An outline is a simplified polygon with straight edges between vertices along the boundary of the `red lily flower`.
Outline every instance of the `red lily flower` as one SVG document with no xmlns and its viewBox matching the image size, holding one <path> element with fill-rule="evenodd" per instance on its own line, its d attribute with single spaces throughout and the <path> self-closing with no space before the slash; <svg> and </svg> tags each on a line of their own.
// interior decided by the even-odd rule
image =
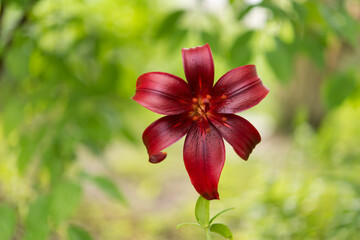
<svg viewBox="0 0 360 240">
<path fill-rule="evenodd" d="M 254 65 L 241 66 L 228 72 L 220 78 L 214 86 L 214 64 L 209 44 L 198 47 L 181 50 L 187 83 L 182 79 L 169 73 L 157 72 L 145 73 L 138 78 L 134 100 L 143 106 L 156 113 L 166 115 L 151 124 L 143 133 L 143 141 L 147 149 L 150 163 L 158 163 L 165 159 L 167 154 L 161 151 L 174 143 L 187 134 L 185 141 L 183 153 L 184 163 L 193 185 L 199 194 L 208 200 L 220 198 L 217 189 L 220 176 L 225 160 L 225 149 L 222 137 L 230 144 L 242 159 L 247 160 L 254 147 L 261 141 L 260 135 L 254 126 L 243 118 L 234 114 L 257 105 L 268 93 L 269 89 L 265 87 L 258 76 Z"/>
</svg>

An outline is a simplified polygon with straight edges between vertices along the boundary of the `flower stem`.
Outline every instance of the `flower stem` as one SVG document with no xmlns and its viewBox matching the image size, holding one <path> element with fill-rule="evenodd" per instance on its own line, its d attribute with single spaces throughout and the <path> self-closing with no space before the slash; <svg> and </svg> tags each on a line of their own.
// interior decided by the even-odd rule
<svg viewBox="0 0 360 240">
<path fill-rule="evenodd" d="M 211 239 L 210 227 L 206 227 L 208 228 L 204 228 L 206 235 L 206 240 L 211 240 L 212 238 Z"/>
</svg>

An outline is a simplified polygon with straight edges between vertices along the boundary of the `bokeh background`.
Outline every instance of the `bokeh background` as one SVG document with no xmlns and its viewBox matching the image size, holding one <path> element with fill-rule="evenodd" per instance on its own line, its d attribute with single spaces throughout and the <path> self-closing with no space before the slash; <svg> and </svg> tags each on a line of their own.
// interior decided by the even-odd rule
<svg viewBox="0 0 360 240">
<path fill-rule="evenodd" d="M 176 229 L 177 224 L 194 220 L 194 206 L 198 196 L 190 182 L 182 162 L 182 140 L 169 148 L 165 162 L 155 165 L 148 163 L 146 150 L 141 141 L 142 132 L 151 122 L 160 117 L 132 101 L 137 76 L 148 71 L 165 71 L 184 78 L 180 48 L 192 47 L 209 43 L 213 51 L 216 80 L 232 68 L 247 64 L 256 64 L 259 76 L 271 90 L 268 96 L 257 106 L 240 114 L 254 124 L 262 135 L 262 141 L 255 149 L 248 162 L 242 161 L 228 145 L 225 166 L 219 183 L 220 201 L 211 201 L 211 213 L 230 207 L 237 208 L 217 218 L 233 231 L 234 239 L 308 240 L 313 239 L 347 240 L 360 238 L 360 1 L 356 0 L 231 0 L 174 0 L 1 0 L 0 17 L 0 240 L 91 240 L 133 240 L 204 239 L 202 229 L 192 226 L 186 226 Z M 224 239 L 214 234 L 214 239 Z"/>
</svg>

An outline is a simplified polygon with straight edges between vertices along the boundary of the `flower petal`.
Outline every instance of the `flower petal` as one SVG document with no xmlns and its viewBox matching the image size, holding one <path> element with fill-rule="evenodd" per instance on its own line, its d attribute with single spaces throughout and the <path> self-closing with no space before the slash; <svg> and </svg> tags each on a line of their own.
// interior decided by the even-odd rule
<svg viewBox="0 0 360 240">
<path fill-rule="evenodd" d="M 234 113 L 242 111 L 250 108 L 256 105 L 268 94 L 269 90 L 268 88 L 264 86 L 261 80 L 257 74 L 256 69 L 254 65 L 248 65 L 239 67 L 232 70 L 223 75 L 215 85 L 212 94 L 216 100 L 216 97 L 218 100 L 216 108 L 215 106 L 215 111 L 221 113 Z"/>
<path fill-rule="evenodd" d="M 235 151 L 242 159 L 247 160 L 250 154 L 255 147 L 261 140 L 261 136 L 253 125 L 245 119 L 241 117 L 234 114 L 218 114 L 216 117 L 211 119 L 211 121 L 221 134 L 228 143 L 233 147 Z"/>
<path fill-rule="evenodd" d="M 182 48 L 182 54 L 183 62 L 186 78 L 193 91 L 196 96 L 208 94 L 213 85 L 214 79 L 214 64 L 212 55 L 210 47 L 207 43 L 205 45 L 193 48 Z"/>
<path fill-rule="evenodd" d="M 166 158 L 166 153 L 160 151 L 171 145 L 183 137 L 189 130 L 193 122 L 187 117 L 187 113 L 183 115 L 176 115 L 166 116 L 161 118 L 154 122 L 144 131 L 143 136 L 143 141 L 147 149 L 149 156 L 149 161 L 152 163 L 156 163 L 160 162 Z"/>
<path fill-rule="evenodd" d="M 225 152 L 224 143 L 220 134 L 215 127 L 208 123 L 202 122 L 193 125 L 188 134 L 185 140 L 184 149 L 184 162 L 191 181 L 197 192 L 205 198 L 209 200 L 214 199 L 219 199 L 219 195 L 217 189 L 220 176 L 225 160 Z"/>
<path fill-rule="evenodd" d="M 137 102 L 143 106 L 154 112 L 161 114 L 168 115 L 174 115 L 184 113 L 192 109 L 190 105 L 192 97 L 190 88 L 188 84 L 182 79 L 178 77 L 171 74 L 159 72 L 151 72 L 141 75 L 137 80 L 135 97 L 134 95 L 133 99 Z"/>
</svg>

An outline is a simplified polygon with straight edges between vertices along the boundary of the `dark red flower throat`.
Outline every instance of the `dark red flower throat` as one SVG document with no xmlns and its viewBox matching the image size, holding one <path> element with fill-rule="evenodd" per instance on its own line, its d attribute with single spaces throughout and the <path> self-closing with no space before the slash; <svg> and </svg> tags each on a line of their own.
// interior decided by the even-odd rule
<svg viewBox="0 0 360 240">
<path fill-rule="evenodd" d="M 167 115 L 151 124 L 144 132 L 143 141 L 148 151 L 150 163 L 158 163 L 165 159 L 167 155 L 162 150 L 174 143 L 187 134 L 184 145 L 184 162 L 191 181 L 196 190 L 205 198 L 210 200 L 219 198 L 217 189 L 220 176 L 225 160 L 225 150 L 223 138 L 230 144 L 241 158 L 247 160 L 254 147 L 260 142 L 261 138 L 255 127 L 245 119 L 234 114 L 252 107 L 259 103 L 269 92 L 258 76 L 254 65 L 248 65 L 236 68 L 228 72 L 219 79 L 214 86 L 214 66 L 210 46 L 206 44 L 199 47 L 182 50 L 183 63 L 187 82 L 176 76 L 161 72 L 152 72 L 141 75 L 137 80 L 136 93 L 133 99 L 145 107 L 159 114 Z"/>
</svg>

